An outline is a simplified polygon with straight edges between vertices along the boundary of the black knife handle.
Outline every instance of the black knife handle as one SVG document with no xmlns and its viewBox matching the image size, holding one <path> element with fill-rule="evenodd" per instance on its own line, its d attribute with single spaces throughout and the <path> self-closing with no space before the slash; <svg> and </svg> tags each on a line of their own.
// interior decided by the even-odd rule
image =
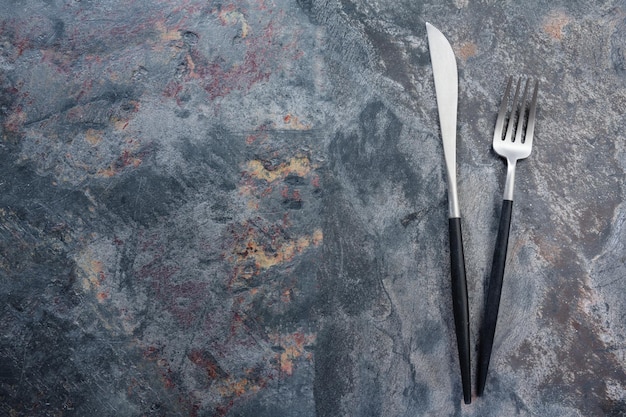
<svg viewBox="0 0 626 417">
<path fill-rule="evenodd" d="M 490 360 L 495 332 L 503 282 L 509 235 L 512 211 L 513 201 L 509 200 L 503 200 L 502 208 L 490 278 L 488 285 L 488 291 L 485 306 L 485 311 L 482 326 L 480 332 L 479 353 L 478 357 L 479 365 L 477 372 L 477 396 L 482 395 L 484 391 Z"/>
<path fill-rule="evenodd" d="M 470 352 L 469 310 L 464 257 L 460 218 L 449 218 L 449 225 L 450 248 L 451 266 L 451 274 L 453 309 L 461 375 L 464 401 L 467 405 L 471 403 L 471 375 Z"/>
</svg>

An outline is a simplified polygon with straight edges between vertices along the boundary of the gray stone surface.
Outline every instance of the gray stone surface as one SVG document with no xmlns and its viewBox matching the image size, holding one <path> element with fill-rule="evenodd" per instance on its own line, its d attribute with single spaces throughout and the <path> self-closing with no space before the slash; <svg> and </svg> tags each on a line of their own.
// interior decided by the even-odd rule
<svg viewBox="0 0 626 417">
<path fill-rule="evenodd" d="M 626 294 L 624 186 L 626 79 L 626 3 L 618 1 L 388 1 L 308 0 L 0 1 L 0 415 L 17 416 L 626 416 Z M 505 80 L 510 74 L 537 77 L 541 83 L 535 148 L 530 158 L 519 165 L 511 239 L 499 325 L 486 394 L 463 405 L 451 311 L 446 196 L 443 157 L 424 22 L 439 27 L 453 45 L 459 68 L 458 164 L 473 338 L 476 343 L 506 167 L 489 146 Z"/>
</svg>

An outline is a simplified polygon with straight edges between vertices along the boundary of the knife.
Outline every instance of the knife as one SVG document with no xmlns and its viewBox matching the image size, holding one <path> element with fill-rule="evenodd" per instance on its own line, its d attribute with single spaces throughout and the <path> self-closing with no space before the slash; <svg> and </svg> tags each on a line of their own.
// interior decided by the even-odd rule
<svg viewBox="0 0 626 417">
<path fill-rule="evenodd" d="M 454 318 L 464 401 L 467 404 L 471 403 L 471 378 L 470 355 L 469 310 L 461 227 L 461 219 L 456 180 L 456 128 L 458 93 L 458 78 L 456 62 L 452 48 L 443 34 L 431 24 L 426 23 L 429 47 L 433 73 L 447 175 L 449 214 L 449 235 L 451 266 L 451 281 Z"/>
</svg>

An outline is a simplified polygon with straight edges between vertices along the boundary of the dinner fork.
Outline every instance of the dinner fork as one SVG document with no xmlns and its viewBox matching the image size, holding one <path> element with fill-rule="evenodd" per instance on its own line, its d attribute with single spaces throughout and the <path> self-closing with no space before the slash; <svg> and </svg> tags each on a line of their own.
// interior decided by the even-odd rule
<svg viewBox="0 0 626 417">
<path fill-rule="evenodd" d="M 538 85 L 539 81 L 535 80 L 529 107 L 527 103 L 530 82 L 530 78 L 526 81 L 521 100 L 518 101 L 522 79 L 518 80 L 509 115 L 506 117 L 513 78 L 509 77 L 496 122 L 492 146 L 495 152 L 507 160 L 507 173 L 500 219 L 488 289 L 482 326 L 480 331 L 477 381 L 477 395 L 482 395 L 485 386 L 495 332 L 500 301 L 507 250 L 513 202 L 513 194 L 516 165 L 517 161 L 528 157 L 532 150 L 533 138 L 535 125 Z M 503 132 L 506 123 L 506 133 L 503 138 Z"/>
</svg>

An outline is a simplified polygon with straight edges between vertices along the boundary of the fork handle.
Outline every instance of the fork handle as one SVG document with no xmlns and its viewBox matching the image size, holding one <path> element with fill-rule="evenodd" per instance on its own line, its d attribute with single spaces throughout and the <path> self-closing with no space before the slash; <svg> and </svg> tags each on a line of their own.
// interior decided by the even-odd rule
<svg viewBox="0 0 626 417">
<path fill-rule="evenodd" d="M 479 366 L 477 374 L 477 396 L 482 395 L 484 391 L 492 350 L 502 289 L 511 220 L 513 201 L 504 198 L 503 202 L 494 254 L 485 307 L 485 310 L 480 335 L 479 355 L 478 356 Z"/>
<path fill-rule="evenodd" d="M 453 304 L 453 311 L 462 382 L 463 394 L 465 404 L 470 404 L 471 400 L 471 379 L 470 350 L 469 311 L 464 257 L 460 217 L 449 218 L 450 255 L 451 259 L 451 284 Z"/>
</svg>

